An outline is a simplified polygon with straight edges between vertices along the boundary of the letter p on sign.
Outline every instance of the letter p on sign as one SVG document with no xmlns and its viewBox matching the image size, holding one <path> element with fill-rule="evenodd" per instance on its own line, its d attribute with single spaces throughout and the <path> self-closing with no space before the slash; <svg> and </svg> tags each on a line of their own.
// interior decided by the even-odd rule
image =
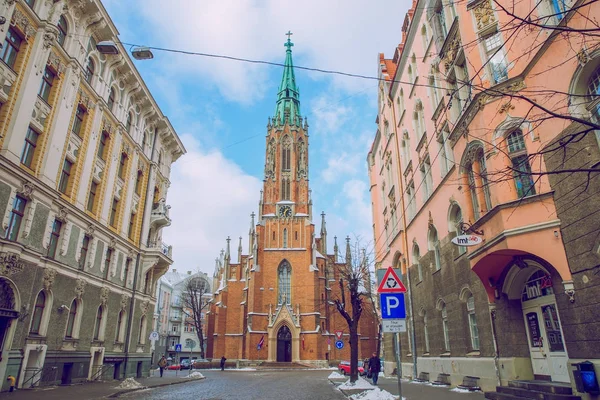
<svg viewBox="0 0 600 400">
<path fill-rule="evenodd" d="M 402 319 L 406 318 L 406 314 L 404 298 L 404 293 L 384 293 L 380 295 L 380 302 L 382 313 L 382 319 Z"/>
</svg>

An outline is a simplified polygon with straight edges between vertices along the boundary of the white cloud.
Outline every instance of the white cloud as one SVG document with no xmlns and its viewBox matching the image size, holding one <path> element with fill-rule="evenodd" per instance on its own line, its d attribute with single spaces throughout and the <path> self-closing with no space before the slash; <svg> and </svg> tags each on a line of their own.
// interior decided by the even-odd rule
<svg viewBox="0 0 600 400">
<path fill-rule="evenodd" d="M 200 270 L 212 274 L 214 267 L 214 260 L 218 255 L 219 250 L 225 247 L 227 235 L 232 237 L 232 251 L 236 254 L 239 235 L 244 237 L 243 247 L 247 253 L 247 234 L 250 224 L 250 213 L 256 210 L 261 182 L 256 178 L 246 174 L 234 163 L 224 158 L 220 151 L 205 152 L 199 142 L 190 135 L 181 136 L 188 153 L 174 164 L 171 176 L 171 185 L 168 195 L 168 203 L 172 206 L 171 211 L 172 225 L 164 230 L 163 236 L 166 243 L 173 245 L 174 261 L 173 267 L 183 270 Z"/>
<path fill-rule="evenodd" d="M 354 234 L 362 240 L 367 242 L 372 241 L 372 231 L 370 227 L 372 223 L 372 213 L 369 195 L 370 195 L 367 183 L 361 180 L 353 179 L 344 183 L 343 192 L 347 199 L 346 208 L 346 213 L 353 218 Z"/>
<path fill-rule="evenodd" d="M 167 2 L 160 0 L 140 0 L 131 3 L 130 9 L 138 12 L 156 35 L 148 38 L 147 44 L 200 52 L 282 62 L 284 58 L 284 31 L 293 30 L 294 64 L 324 69 L 335 70 L 372 76 L 376 75 L 377 55 L 379 51 L 392 52 L 401 35 L 399 20 L 407 9 L 408 3 L 395 0 L 370 4 L 357 0 L 307 0 L 300 2 L 273 0 L 260 1 L 250 0 L 217 0 L 209 1 L 187 0 L 174 0 Z M 231 100 L 248 103 L 263 97 L 267 88 L 275 86 L 272 81 L 270 85 L 266 82 L 268 66 L 191 56 L 170 56 L 164 67 L 186 73 L 199 71 L 205 78 L 209 78 L 225 97 Z M 335 76 L 334 84 L 347 90 L 356 91 L 364 88 L 365 80 Z M 325 75 L 310 73 L 311 78 L 323 79 Z"/>
<path fill-rule="evenodd" d="M 332 95 L 324 94 L 311 101 L 310 105 L 311 115 L 311 122 L 316 128 L 317 132 L 329 135 L 336 133 L 340 130 L 344 123 L 346 123 L 351 115 L 352 111 L 350 107 L 344 105 L 338 101 L 334 100 Z"/>
<path fill-rule="evenodd" d="M 322 170 L 321 177 L 325 183 L 329 183 L 330 184 L 336 182 L 342 175 L 352 175 L 358 173 L 358 166 L 361 165 L 358 160 L 361 158 L 361 154 L 356 153 L 351 155 L 347 153 L 343 152 L 339 154 L 332 154 L 332 157 L 328 158 L 326 168 Z"/>
</svg>

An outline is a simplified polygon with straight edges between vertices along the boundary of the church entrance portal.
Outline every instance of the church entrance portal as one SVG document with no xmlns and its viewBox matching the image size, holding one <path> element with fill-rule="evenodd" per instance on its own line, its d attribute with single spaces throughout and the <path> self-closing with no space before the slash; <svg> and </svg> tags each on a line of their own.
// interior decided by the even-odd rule
<svg viewBox="0 0 600 400">
<path fill-rule="evenodd" d="M 292 358 L 292 336 L 290 331 L 288 327 L 285 325 L 279 329 L 277 336 L 277 362 L 291 362 Z"/>
</svg>

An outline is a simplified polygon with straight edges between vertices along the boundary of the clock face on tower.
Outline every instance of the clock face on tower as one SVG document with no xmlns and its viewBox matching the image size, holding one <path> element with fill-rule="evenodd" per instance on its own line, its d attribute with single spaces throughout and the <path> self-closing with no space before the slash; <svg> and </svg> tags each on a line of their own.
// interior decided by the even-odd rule
<svg viewBox="0 0 600 400">
<path fill-rule="evenodd" d="M 288 205 L 284 205 L 279 207 L 279 216 L 283 218 L 288 218 L 292 217 L 292 210 L 290 206 Z"/>
</svg>

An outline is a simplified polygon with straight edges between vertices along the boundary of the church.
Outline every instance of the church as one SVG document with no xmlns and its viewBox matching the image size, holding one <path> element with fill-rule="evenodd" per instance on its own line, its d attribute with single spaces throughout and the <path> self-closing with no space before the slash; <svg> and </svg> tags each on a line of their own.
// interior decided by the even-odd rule
<svg viewBox="0 0 600 400">
<path fill-rule="evenodd" d="M 347 322 L 336 309 L 334 301 L 341 298 L 340 271 L 347 265 L 338 260 L 339 248 L 334 237 L 334 254 L 327 254 L 327 234 L 325 214 L 321 214 L 320 238 L 316 236 L 309 182 L 308 121 L 300 112 L 299 90 L 296 84 L 292 60 L 292 43 L 287 35 L 285 63 L 274 116 L 268 121 L 265 154 L 264 184 L 260 194 L 258 215 L 252 212 L 248 240 L 249 254 L 242 254 L 242 238 L 240 237 L 236 256 L 232 257 L 230 239 L 216 261 L 214 277 L 214 295 L 208 314 L 207 337 L 207 358 L 218 358 L 225 356 L 228 360 L 253 363 L 260 362 L 294 362 L 317 366 L 327 366 L 331 362 L 350 359 L 349 332 Z M 365 307 L 359 323 L 359 359 L 368 358 L 377 346 L 378 323 L 372 307 Z M 346 261 L 350 256 L 349 237 L 346 241 Z"/>
</svg>

